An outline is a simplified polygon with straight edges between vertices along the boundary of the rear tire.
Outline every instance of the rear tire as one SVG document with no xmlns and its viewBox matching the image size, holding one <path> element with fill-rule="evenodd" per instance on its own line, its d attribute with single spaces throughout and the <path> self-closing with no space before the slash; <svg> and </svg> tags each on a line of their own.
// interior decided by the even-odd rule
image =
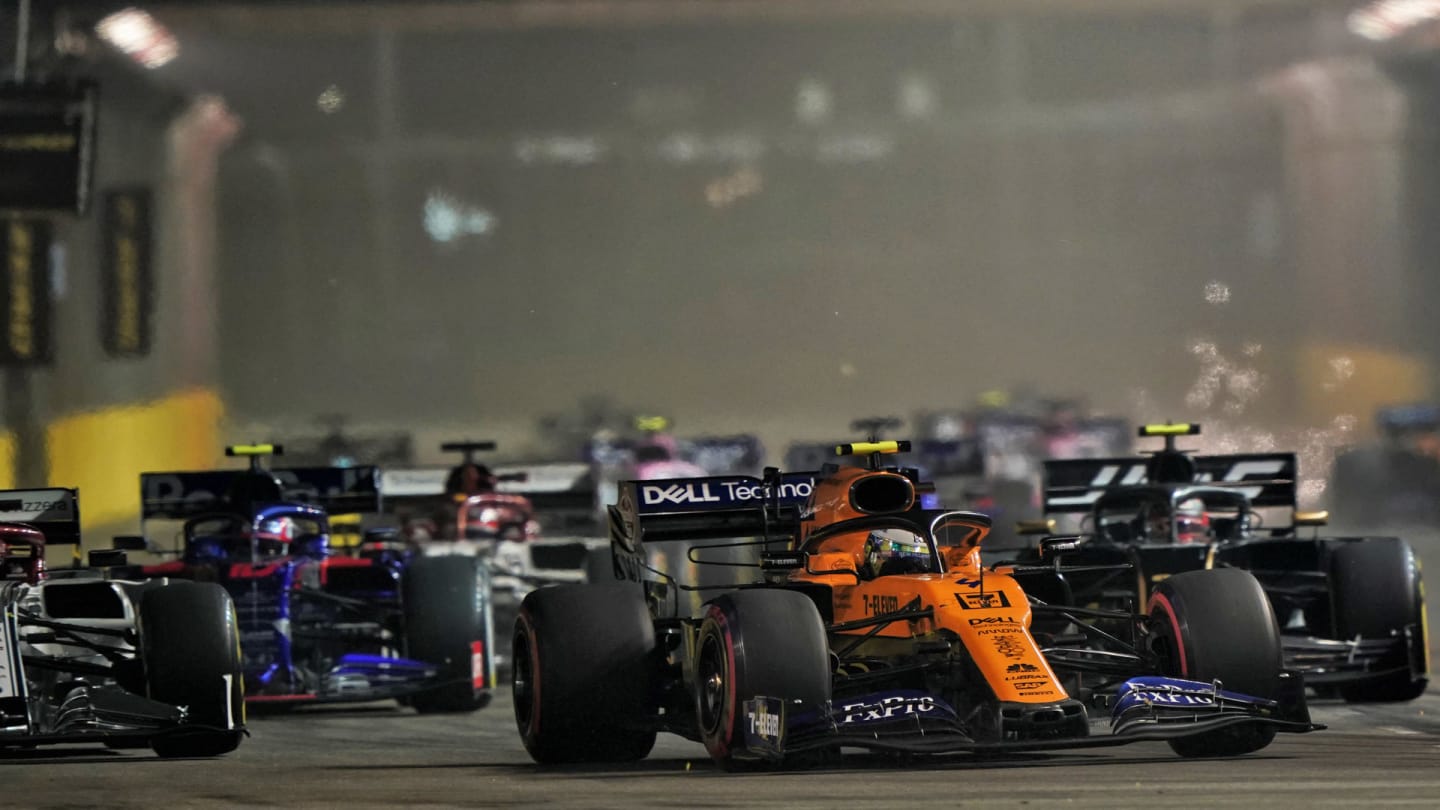
<svg viewBox="0 0 1440 810">
<path fill-rule="evenodd" d="M 728 770 L 744 766 L 745 760 L 735 759 L 744 744 L 744 702 L 759 696 L 801 701 L 804 706 L 822 706 L 831 699 L 832 675 L 825 626 L 813 601 L 801 592 L 755 589 L 732 592 L 709 602 L 696 644 L 697 716 L 703 741 L 712 759 Z"/>
<path fill-rule="evenodd" d="M 1147 607 L 1153 632 L 1152 643 L 1161 661 L 1162 675 L 1203 682 L 1219 681 L 1225 690 L 1272 700 L 1279 695 L 1283 663 L 1280 631 L 1269 602 L 1259 582 L 1249 573 L 1235 568 L 1181 573 L 1163 580 L 1155 587 Z M 1236 756 L 1263 749 L 1274 739 L 1276 728 L 1257 724 L 1234 726 L 1167 742 L 1176 753 L 1184 757 Z"/>
<path fill-rule="evenodd" d="M 188 707 L 188 721 L 211 728 L 183 731 L 151 739 L 150 746 L 161 757 L 214 757 L 234 751 L 242 738 L 245 718 L 244 690 L 237 623 L 230 598 L 223 588 L 213 583 L 173 582 L 144 592 L 139 605 L 139 637 L 148 697 L 170 705 Z"/>
<path fill-rule="evenodd" d="M 491 700 L 491 643 L 488 574 L 473 556 L 449 555 L 415 558 L 404 572 L 402 597 L 404 608 L 406 653 L 409 658 L 437 666 L 445 686 L 410 695 L 410 702 L 420 714 L 470 712 L 483 708 Z"/>
<path fill-rule="evenodd" d="M 657 734 L 653 719 L 652 687 L 656 668 L 654 624 L 639 586 L 632 583 L 548 586 L 529 593 L 523 600 L 513 634 L 512 677 L 516 725 L 526 749 L 535 761 L 544 764 L 588 762 L 619 763 L 643 759 L 652 750 Z"/>
<path fill-rule="evenodd" d="M 1421 662 L 1426 676 L 1413 679 L 1410 672 L 1399 672 L 1381 679 L 1340 685 L 1339 692 L 1347 702 L 1399 702 L 1413 700 L 1425 692 L 1428 682 L 1428 651 L 1426 647 L 1425 610 L 1419 563 L 1409 545 L 1399 538 L 1377 538 L 1341 545 L 1333 551 L 1330 563 L 1332 609 L 1337 639 L 1403 637 L 1406 625 L 1414 626 L 1411 643 L 1404 651 L 1405 657 L 1380 662 L 1386 666 L 1402 665 L 1414 660 Z"/>
<path fill-rule="evenodd" d="M 586 568 L 587 582 L 594 584 L 612 583 L 618 581 L 614 569 L 613 553 L 610 548 L 608 546 L 601 548 L 594 548 L 587 551 L 585 564 Z"/>
</svg>

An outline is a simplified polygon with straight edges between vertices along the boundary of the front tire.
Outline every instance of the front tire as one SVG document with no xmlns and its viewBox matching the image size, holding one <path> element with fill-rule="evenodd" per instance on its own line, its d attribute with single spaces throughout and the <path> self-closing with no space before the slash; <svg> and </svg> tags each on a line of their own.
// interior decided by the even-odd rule
<svg viewBox="0 0 1440 810">
<path fill-rule="evenodd" d="M 408 658 L 439 666 L 439 676 L 446 685 L 410 696 L 410 702 L 420 714 L 472 712 L 490 703 L 491 642 L 489 594 L 487 574 L 483 566 L 470 556 L 448 555 L 415 558 L 404 573 L 402 598 L 404 607 L 406 651 Z"/>
<path fill-rule="evenodd" d="M 230 597 L 221 586 L 211 583 L 174 582 L 144 592 L 139 605 L 139 640 L 148 697 L 170 705 L 187 707 L 189 722 L 209 728 L 181 731 L 151 739 L 150 745 L 160 757 L 214 757 L 234 751 L 244 734 L 244 690 L 238 629 Z"/>
<path fill-rule="evenodd" d="M 1250 573 L 1236 569 L 1219 569 L 1181 573 L 1163 580 L 1155 587 L 1148 605 L 1154 650 L 1160 658 L 1162 675 L 1203 682 L 1219 681 L 1226 690 L 1272 700 L 1279 695 L 1283 664 L 1280 631 L 1269 602 L 1259 583 Z M 1167 742 L 1182 757 L 1236 756 L 1263 749 L 1275 738 L 1275 727 L 1248 723 Z"/>
<path fill-rule="evenodd" d="M 1340 685 L 1339 692 L 1347 702 L 1401 702 L 1415 699 L 1425 692 L 1428 684 L 1428 655 L 1422 582 L 1419 563 L 1409 545 L 1399 538 L 1377 538 L 1338 546 L 1331 557 L 1330 568 L 1332 605 L 1336 635 L 1338 639 L 1405 637 L 1405 627 L 1412 627 L 1410 639 L 1402 654 L 1380 662 L 1383 666 L 1398 666 L 1417 661 L 1422 674 L 1417 679 L 1410 671 L 1398 672 L 1378 679 Z"/>
<path fill-rule="evenodd" d="M 744 734 L 744 702 L 762 696 L 800 702 L 804 706 L 822 706 L 831 699 L 832 676 L 825 626 L 811 598 L 794 591 L 755 589 L 730 593 L 709 602 L 696 644 L 697 712 L 702 740 L 711 757 L 724 768 L 732 769 L 742 765 Z"/>
<path fill-rule="evenodd" d="M 512 679 L 516 725 L 526 749 L 537 763 L 634 762 L 648 755 L 656 739 L 651 693 L 656 668 L 654 624 L 638 585 L 629 582 L 538 588 L 523 599 L 513 635 Z"/>
</svg>

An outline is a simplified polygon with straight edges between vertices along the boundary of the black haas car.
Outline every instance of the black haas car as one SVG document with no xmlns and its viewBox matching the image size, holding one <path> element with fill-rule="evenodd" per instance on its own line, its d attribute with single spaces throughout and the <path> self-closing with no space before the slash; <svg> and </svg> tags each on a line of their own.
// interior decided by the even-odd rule
<svg viewBox="0 0 1440 810">
<path fill-rule="evenodd" d="M 1280 626 L 1286 666 L 1303 673 L 1306 683 L 1323 695 L 1337 694 L 1348 701 L 1406 701 L 1418 697 L 1428 687 L 1429 665 L 1421 571 L 1412 547 L 1399 537 L 1321 537 L 1317 528 L 1328 521 L 1328 512 L 1296 512 L 1296 459 L 1293 453 L 1191 455 L 1175 446 L 1176 437 L 1200 434 L 1198 424 L 1165 424 L 1140 427 L 1140 437 L 1164 437 L 1165 447 L 1150 456 L 1045 462 L 1045 521 L 1024 521 L 1019 530 L 1029 534 L 1051 534 L 1058 520 L 1080 516 L 1080 537 L 1063 559 L 1067 567 L 1094 565 L 1094 571 L 1072 571 L 1041 586 L 1050 601 L 1079 606 L 1112 607 L 1127 603 L 1144 604 L 1156 585 L 1179 572 L 1233 567 L 1251 572 L 1263 586 Z"/>
</svg>

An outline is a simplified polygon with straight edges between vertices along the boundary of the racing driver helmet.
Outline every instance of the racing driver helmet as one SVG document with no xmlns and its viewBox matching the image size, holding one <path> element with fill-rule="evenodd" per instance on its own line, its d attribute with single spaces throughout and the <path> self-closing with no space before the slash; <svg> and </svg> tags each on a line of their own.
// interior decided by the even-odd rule
<svg viewBox="0 0 1440 810">
<path fill-rule="evenodd" d="M 1175 540 L 1180 544 L 1203 543 L 1208 541 L 1211 529 L 1209 516 L 1205 511 L 1203 500 L 1196 498 L 1190 498 L 1177 505 L 1175 512 Z"/>
<path fill-rule="evenodd" d="M 257 523 L 253 535 L 262 558 L 282 556 L 288 553 L 292 544 L 300 534 L 300 529 L 292 518 L 285 516 L 262 519 Z"/>
<path fill-rule="evenodd" d="M 924 539 L 908 529 L 892 528 L 872 530 L 866 540 L 864 567 L 862 573 L 871 578 L 887 575 L 928 572 L 931 567 L 931 557 L 929 549 Z"/>
</svg>

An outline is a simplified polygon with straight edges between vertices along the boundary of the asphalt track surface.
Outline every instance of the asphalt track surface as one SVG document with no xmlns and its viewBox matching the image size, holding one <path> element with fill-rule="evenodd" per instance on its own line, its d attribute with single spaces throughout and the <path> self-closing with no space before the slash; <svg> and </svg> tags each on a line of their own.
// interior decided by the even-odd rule
<svg viewBox="0 0 1440 810">
<path fill-rule="evenodd" d="M 62 808 L 305 807 L 480 807 L 633 808 L 775 807 L 796 808 L 879 807 L 1304 807 L 1440 806 L 1440 691 L 1434 690 L 1413 703 L 1356 707 L 1333 701 L 1315 704 L 1312 714 L 1330 729 L 1305 735 L 1282 735 L 1264 751 L 1238 759 L 1180 760 L 1162 743 L 985 760 L 965 757 L 905 761 L 861 753 L 847 754 L 841 768 L 798 772 L 730 774 L 713 767 L 700 745 L 663 734 L 650 759 L 622 767 L 539 768 L 530 762 L 516 735 L 508 691 L 501 691 L 492 706 L 471 715 L 422 717 L 388 702 L 250 718 L 253 736 L 234 754 L 215 760 L 161 760 L 146 753 L 75 747 L 44 749 L 0 755 L 0 794 L 6 807 Z"/>
<path fill-rule="evenodd" d="M 635 808 L 909 808 L 940 807 L 1209 808 L 1440 807 L 1440 684 L 1412 703 L 1358 706 L 1335 701 L 1311 701 L 1312 717 L 1328 729 L 1304 735 L 1282 734 L 1262 752 L 1235 759 L 1181 760 L 1163 743 L 985 759 L 966 757 L 903 760 L 848 752 L 841 768 L 796 772 L 731 774 L 714 767 L 701 745 L 663 734 L 650 758 L 634 765 L 545 769 L 531 763 L 516 734 L 508 688 L 498 690 L 492 706 L 470 715 L 420 716 L 389 701 L 350 707 L 320 707 L 249 719 L 252 735 L 234 754 L 215 760 L 161 760 L 145 752 L 112 752 L 102 748 L 71 747 L 0 753 L 0 808 L 460 807 Z M 1440 568 L 1440 535 L 1412 539 L 1434 581 Z M 1433 630 L 1440 602 L 1432 591 L 1428 608 Z"/>
</svg>

